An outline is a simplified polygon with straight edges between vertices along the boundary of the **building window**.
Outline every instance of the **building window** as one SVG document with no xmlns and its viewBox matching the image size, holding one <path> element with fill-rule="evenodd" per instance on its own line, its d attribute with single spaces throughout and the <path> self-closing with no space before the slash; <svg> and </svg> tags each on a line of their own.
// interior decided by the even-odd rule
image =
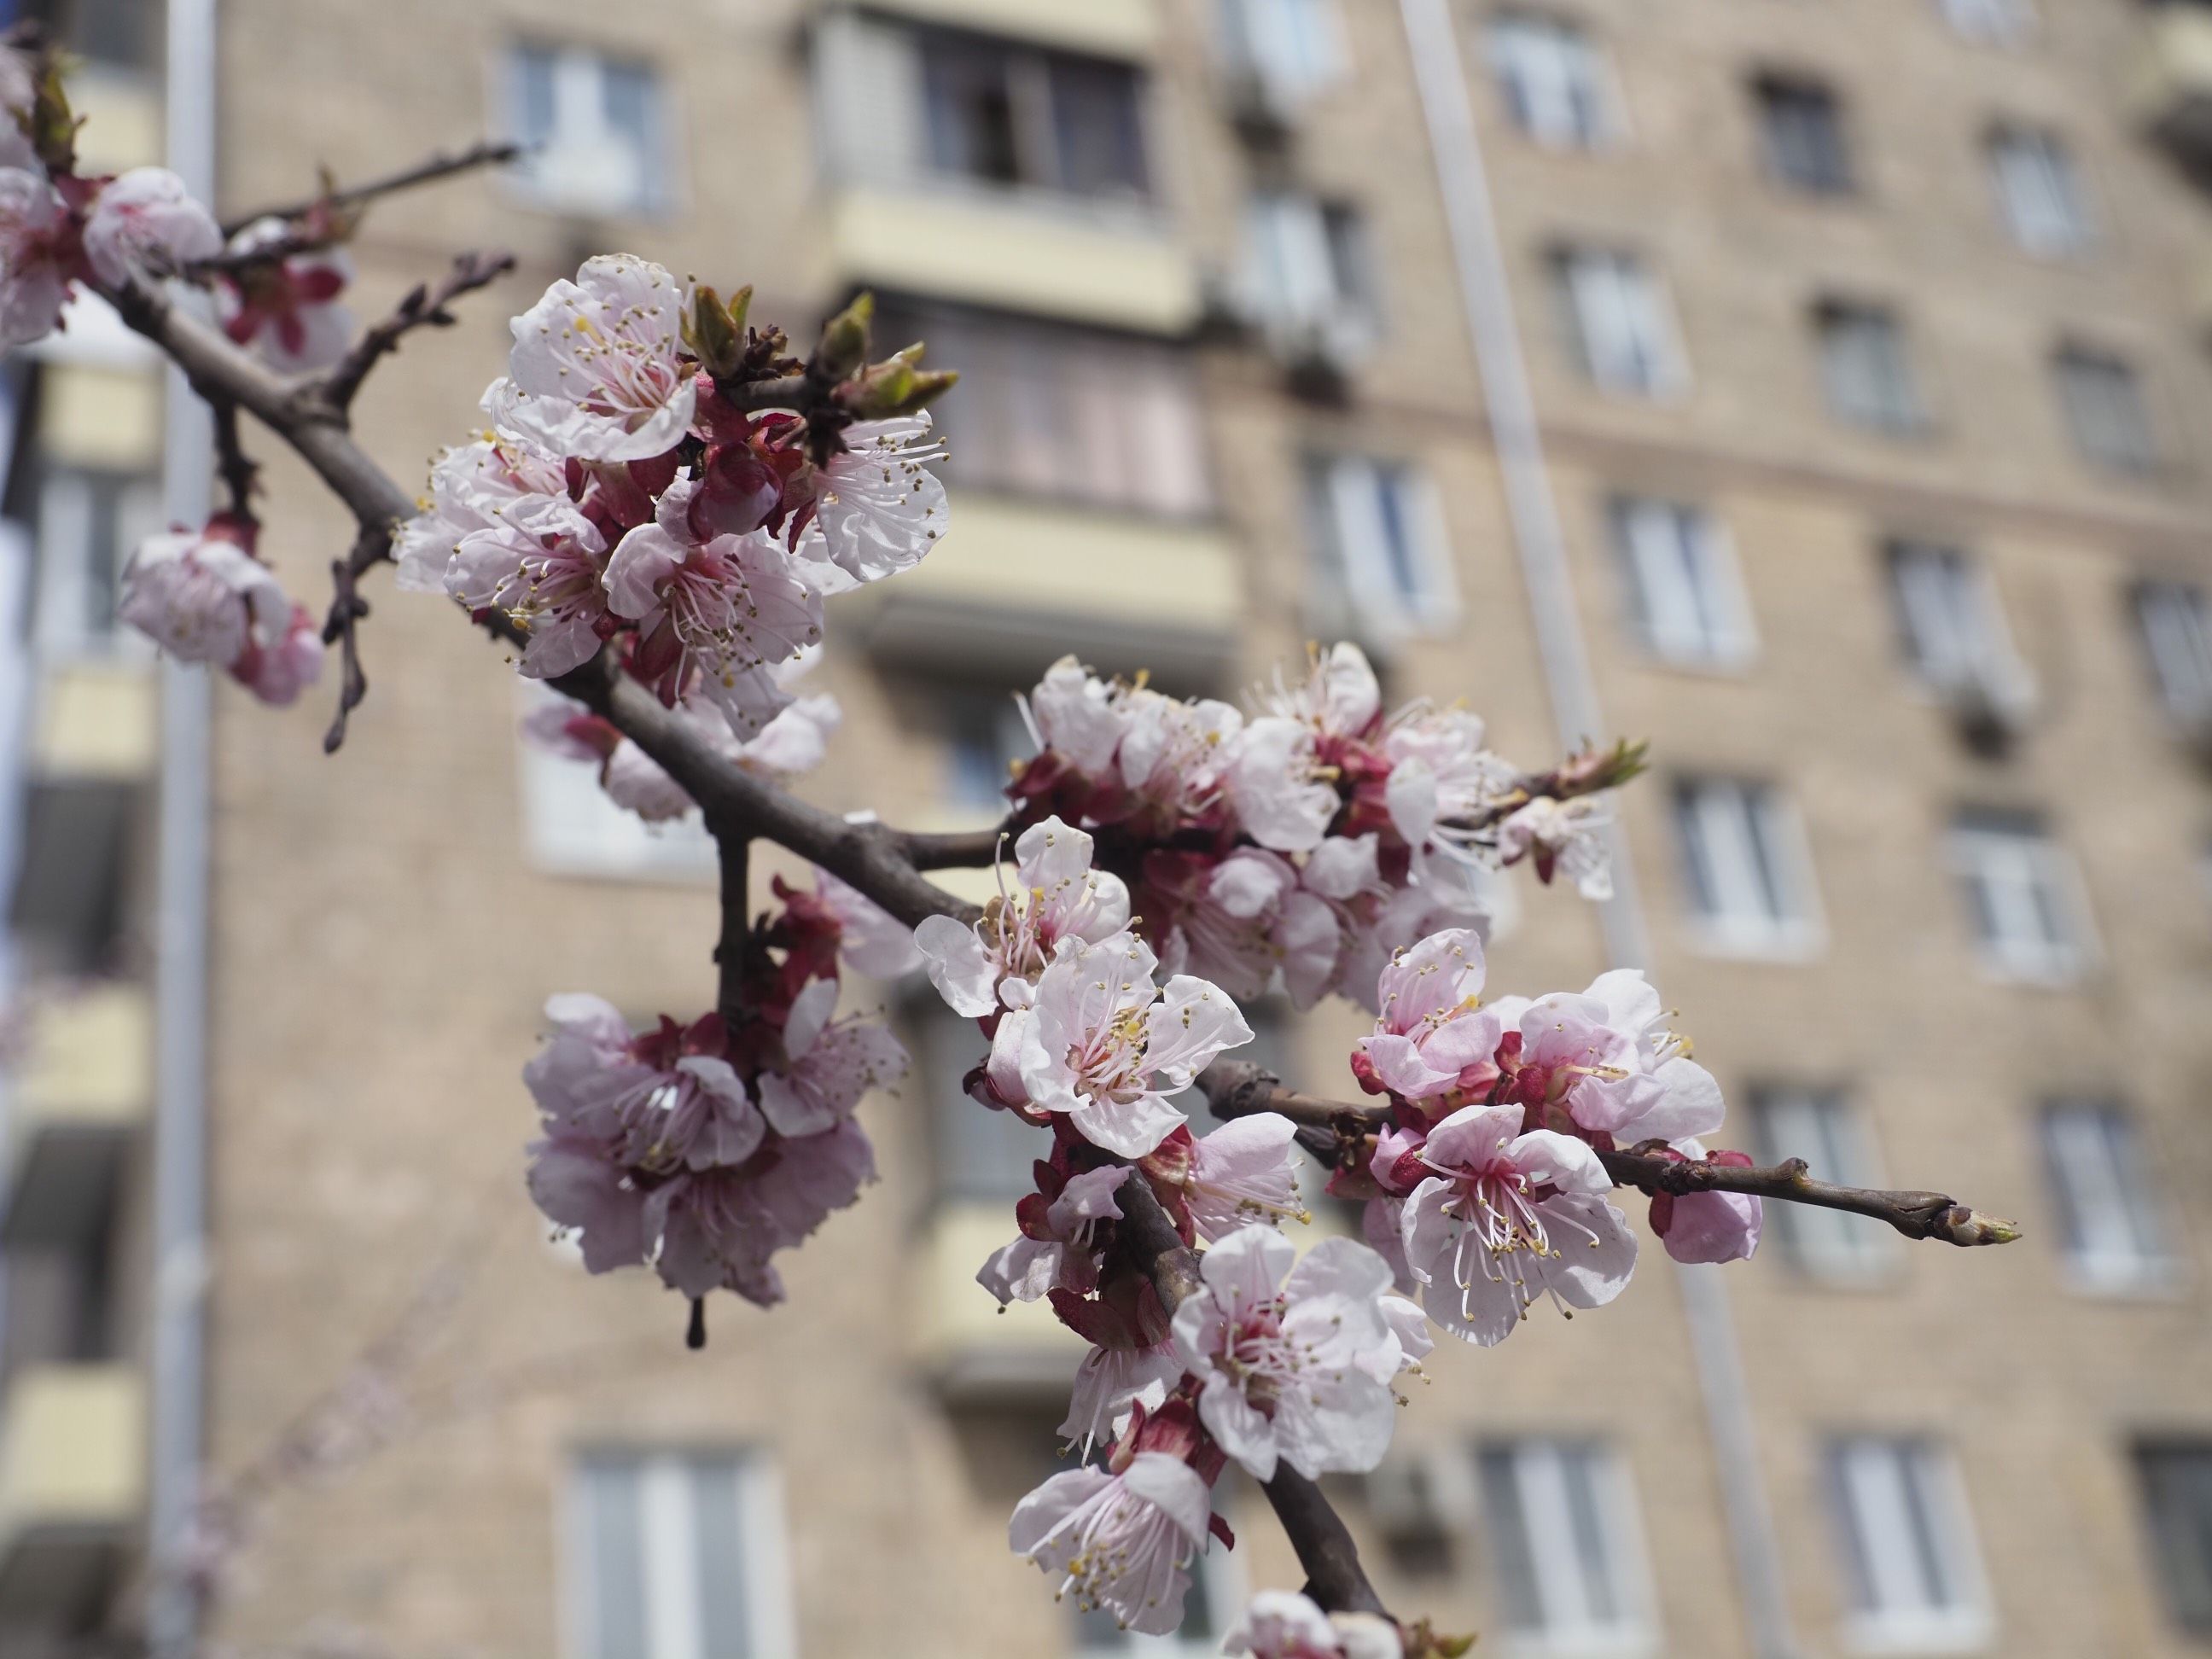
<svg viewBox="0 0 2212 1659">
<path fill-rule="evenodd" d="M 2172 1616 L 2184 1630 L 2200 1636 L 2212 1634 L 2212 1444 L 2139 1447 L 2136 1459 L 2147 1516 Z"/>
<path fill-rule="evenodd" d="M 930 32 L 919 36 L 922 106 L 929 165 L 941 175 L 996 185 L 1021 186 L 1101 200 L 1145 200 L 1151 190 L 1140 118 L 1139 74 L 1129 66 L 966 36 Z"/>
<path fill-rule="evenodd" d="M 1987 1636 L 1989 1619 L 1962 1490 L 1948 1457 L 1923 1438 L 1864 1436 L 1838 1439 L 1829 1449 L 1828 1471 L 1846 1575 L 1850 1616 L 1848 1634 L 1856 1646 L 1912 1649 L 1970 1644 Z"/>
<path fill-rule="evenodd" d="M 1362 456 L 1310 458 L 1306 465 L 1306 493 L 1316 574 L 1310 604 L 1317 616 L 1351 616 L 1362 636 L 1383 649 L 1407 635 L 1443 633 L 1456 624 L 1458 600 L 1440 502 L 1425 471 L 1409 464 Z"/>
<path fill-rule="evenodd" d="M 2044 257 L 2080 253 L 2094 240 L 2094 228 L 2079 173 L 2068 147 L 2056 136 L 2045 131 L 1999 129 L 1988 140 L 1992 178 L 2005 220 L 2015 240 L 2027 252 Z"/>
<path fill-rule="evenodd" d="M 2134 1123 L 2119 1108 L 2106 1103 L 2070 1102 L 2052 1106 L 2044 1113 L 2042 1142 L 2047 1172 L 2060 1214 L 2068 1266 L 2086 1289 L 2123 1291 L 2160 1286 L 2171 1281 L 2174 1262 L 2161 1237 L 2160 1204 L 2149 1180 Z"/>
<path fill-rule="evenodd" d="M 2152 471 L 2157 465 L 2156 447 L 2139 378 L 2130 364 L 2112 354 L 2083 346 L 2062 347 L 2052 361 L 2061 406 L 2078 452 L 2095 465 L 2118 471 L 2137 474 Z"/>
<path fill-rule="evenodd" d="M 1856 426 L 1896 435 L 1916 434 L 1925 427 L 1926 418 L 1900 324 L 1887 307 L 1832 301 L 1821 304 L 1815 312 L 1823 384 L 1829 409 L 1837 418 Z"/>
<path fill-rule="evenodd" d="M 1937 0 L 1945 21 L 1963 38 L 2001 46 L 2023 44 L 2033 33 L 2036 17 L 2031 0 Z"/>
<path fill-rule="evenodd" d="M 557 753 L 526 731 L 518 735 L 523 836 L 529 863 L 540 871 L 559 876 L 690 881 L 710 878 L 718 868 L 714 842 L 696 812 L 672 821 L 651 824 L 612 801 L 599 786 L 598 763 Z M 524 715 L 568 702 L 538 681 L 522 680 L 518 693 Z"/>
<path fill-rule="evenodd" d="M 2084 964 L 2086 940 L 2080 915 L 2078 878 L 2069 859 L 2033 816 L 1996 811 L 1970 811 L 1960 815 L 1948 835 L 1949 860 L 1967 902 L 1978 948 L 1986 969 L 2001 978 L 2049 982 L 2076 977 Z"/>
<path fill-rule="evenodd" d="M 162 527 L 159 481 L 137 474 L 74 467 L 53 467 L 42 472 L 37 489 L 37 543 L 34 637 L 42 652 L 59 655 L 103 652 L 119 642 L 115 617 L 121 571 L 139 543 Z"/>
<path fill-rule="evenodd" d="M 1638 257 L 1620 252 L 1568 248 L 1553 255 L 1554 283 L 1567 327 L 1585 373 L 1597 387 L 1610 392 L 1647 397 L 1666 396 L 1683 389 L 1688 377 L 1662 286 Z"/>
<path fill-rule="evenodd" d="M 1245 210 L 1245 276 L 1254 312 L 1270 332 L 1285 340 L 1320 333 L 1350 348 L 1364 343 L 1376 334 L 1379 316 L 1374 264 L 1364 220 L 1354 207 L 1295 192 L 1269 191 L 1251 198 Z"/>
<path fill-rule="evenodd" d="M 1221 26 L 1228 62 L 1259 80 L 1269 91 L 1293 100 L 1310 96 L 1339 81 L 1345 72 L 1345 43 L 1336 0 L 1221 0 Z"/>
<path fill-rule="evenodd" d="M 926 1077 L 936 1152 L 937 1189 L 941 1199 L 950 1201 L 972 1200 L 1000 1206 L 1017 1201 L 1035 1190 L 1033 1164 L 1052 1153 L 1052 1137 L 1011 1112 L 984 1108 L 967 1095 L 964 1079 L 984 1056 L 974 1021 L 956 1016 L 933 994 L 916 1000 L 917 1046 Z"/>
<path fill-rule="evenodd" d="M 511 175 L 531 201 L 546 209 L 580 215 L 635 215 L 665 210 L 672 204 L 669 174 L 672 163 L 662 87 L 651 65 L 574 46 L 524 42 L 509 49 L 506 67 L 508 127 L 513 137 L 526 147 Z"/>
<path fill-rule="evenodd" d="M 1650 1640 L 1646 1572 L 1629 1480 L 1620 1462 L 1602 1446 L 1587 1442 L 1537 1439 L 1485 1447 L 1478 1454 L 1479 1491 L 1505 1626 L 1516 1637 L 1552 1648 L 1577 1650 L 1641 1646 Z"/>
<path fill-rule="evenodd" d="M 1647 647 L 1668 661 L 1704 665 L 1738 666 L 1749 659 L 1756 645 L 1732 550 L 1723 530 L 1700 508 L 1655 499 L 1623 497 L 1612 502 L 1610 514 L 1615 545 L 1627 573 L 1638 633 Z"/>
<path fill-rule="evenodd" d="M 1841 1185 L 1879 1188 L 1885 1184 L 1863 1115 L 1838 1090 L 1762 1089 L 1753 1091 L 1753 1118 L 1763 1161 L 1771 1164 L 1793 1157 L 1804 1159 L 1813 1177 Z M 1872 1218 L 1814 1206 L 1780 1203 L 1767 1210 L 1784 1253 L 1793 1264 L 1813 1277 L 1832 1280 L 1862 1280 L 1883 1274 L 1896 1259 L 1897 1236 L 1885 1224 Z"/>
<path fill-rule="evenodd" d="M 963 377 L 932 409 L 951 450 L 945 475 L 955 485 L 1170 518 L 1201 518 L 1213 505 L 1198 389 L 1187 355 L 1161 342 L 1006 317 L 937 309 L 886 311 L 877 329 L 878 339 L 927 342 L 931 361 L 958 365 Z"/>
<path fill-rule="evenodd" d="M 1802 952 L 1811 946 L 1818 933 L 1800 825 L 1781 793 L 1771 786 L 1734 779 L 1687 779 L 1677 783 L 1673 801 L 1697 919 L 1708 943 L 1718 949 L 1753 955 Z"/>
<path fill-rule="evenodd" d="M 1838 100 L 1828 88 L 1811 82 L 1770 76 L 1754 82 L 1765 163 L 1772 176 L 1793 189 L 1808 193 L 1834 196 L 1849 193 L 1855 186 Z"/>
<path fill-rule="evenodd" d="M 1504 100 L 1516 128 L 1542 145 L 1564 149 L 1595 149 L 1616 137 L 1607 72 L 1600 55 L 1582 29 L 1561 20 L 1527 13 L 1504 15 L 1493 22 L 1489 32 L 1489 58 Z"/>
<path fill-rule="evenodd" d="M 2027 676 L 2014 649 L 1985 568 L 1954 547 L 1901 540 L 1890 543 L 1887 550 L 1891 589 L 1901 635 L 1915 672 L 1931 689 L 1946 695 L 1976 694 L 1998 707 L 2016 707 L 2028 697 Z"/>
<path fill-rule="evenodd" d="M 782 1524 L 774 1471 L 760 1458 L 732 1453 L 604 1451 L 583 1454 L 571 1470 L 568 1522 L 571 1650 L 581 1659 L 781 1659 L 793 1650 L 782 1548 Z"/>
<path fill-rule="evenodd" d="M 983 827 L 1003 819 L 1011 809 L 1006 794 L 1014 763 L 1036 755 L 1038 747 L 1024 720 L 1020 705 L 1010 695 L 957 689 L 941 695 L 945 766 L 943 804 L 959 817 Z"/>
<path fill-rule="evenodd" d="M 21 0 L 4 9 L 10 19 L 33 20 L 44 23 L 57 41 L 93 63 L 129 69 L 145 68 L 153 61 L 151 23 L 158 11 L 148 0 Z"/>
<path fill-rule="evenodd" d="M 2135 605 L 2143 641 L 2162 699 L 2174 718 L 2195 725 L 2212 715 L 2212 608 L 2203 588 L 2175 581 L 2152 580 L 2141 583 L 2135 591 Z"/>
</svg>

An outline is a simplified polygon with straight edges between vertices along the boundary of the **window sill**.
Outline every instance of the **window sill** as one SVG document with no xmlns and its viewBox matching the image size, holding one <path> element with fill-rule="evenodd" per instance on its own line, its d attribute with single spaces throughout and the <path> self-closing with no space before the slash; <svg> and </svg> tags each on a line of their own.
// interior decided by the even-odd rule
<svg viewBox="0 0 2212 1659">
<path fill-rule="evenodd" d="M 1887 1656 L 1964 1655 L 1986 1650 L 1994 1638 L 1994 1624 L 1986 1614 L 1977 1613 L 1956 1617 L 1852 1621 L 1844 1627 L 1843 1644 L 1851 1653 Z"/>
<path fill-rule="evenodd" d="M 1781 963 L 1803 963 L 1814 961 L 1824 953 L 1826 942 L 1825 932 L 1809 927 L 1789 933 L 1735 933 L 1712 923 L 1692 918 L 1688 924 L 1687 939 L 1691 949 L 1701 955 L 1717 958 Z"/>
<path fill-rule="evenodd" d="M 2061 1278 L 2064 1289 L 2071 1295 L 2095 1302 L 2153 1306 L 2180 1304 L 2188 1299 L 2190 1287 L 2187 1277 L 2176 1261 L 2145 1266 L 2140 1272 L 2125 1276 L 2100 1274 L 2069 1260 Z"/>
</svg>

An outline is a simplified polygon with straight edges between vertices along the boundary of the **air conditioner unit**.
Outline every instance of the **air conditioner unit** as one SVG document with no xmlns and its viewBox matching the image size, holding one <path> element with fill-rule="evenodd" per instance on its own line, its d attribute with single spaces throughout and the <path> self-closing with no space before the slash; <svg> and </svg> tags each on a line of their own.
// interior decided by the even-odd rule
<svg viewBox="0 0 2212 1659">
<path fill-rule="evenodd" d="M 1279 76 L 1255 64 L 1246 64 L 1231 66 L 1224 75 L 1223 101 L 1231 124 L 1249 143 L 1270 148 L 1279 146 L 1294 135 L 1301 113 L 1301 101 L 1297 92 L 1285 84 Z"/>
<path fill-rule="evenodd" d="M 1359 321 L 1337 313 L 1316 318 L 1272 323 L 1267 331 L 1270 349 L 1285 371 L 1293 390 L 1303 395 L 1331 400 L 1341 398 L 1367 346 L 1368 331 Z"/>
<path fill-rule="evenodd" d="M 1394 1548 L 1403 1550 L 1434 1550 L 1473 1530 L 1476 1521 L 1477 1502 L 1471 1456 L 1462 1449 L 1427 1449 L 1413 1447 L 1392 1455 L 1365 1478 L 1369 1510 L 1379 1532 Z"/>
<path fill-rule="evenodd" d="M 1980 664 L 1963 670 L 1939 684 L 1936 689 L 1970 744 L 1981 750 L 2001 750 L 2025 732 L 2035 706 L 2033 685 L 2025 669 L 2014 661 Z"/>
</svg>

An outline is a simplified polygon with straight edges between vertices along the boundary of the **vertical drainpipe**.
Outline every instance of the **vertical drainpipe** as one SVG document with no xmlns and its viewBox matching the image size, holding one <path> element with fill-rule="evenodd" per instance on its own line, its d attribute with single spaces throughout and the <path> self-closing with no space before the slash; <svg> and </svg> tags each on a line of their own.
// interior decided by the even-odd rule
<svg viewBox="0 0 2212 1659">
<path fill-rule="evenodd" d="M 1467 319 L 1477 353 L 1481 386 L 1548 689 L 1563 745 L 1571 748 L 1606 731 L 1577 614 L 1480 149 L 1449 0 L 1400 0 L 1434 158 Z M 1797 1659 L 1770 1513 L 1760 1477 L 1747 1385 L 1727 1297 L 1716 1267 L 1678 1265 L 1677 1268 L 1753 1648 L 1759 1659 Z M 1611 835 L 1616 896 L 1601 910 L 1607 956 L 1614 968 L 1643 968 L 1650 959 L 1650 939 L 1624 838 L 1616 827 Z"/>
<path fill-rule="evenodd" d="M 204 1305 L 206 1284 L 206 1043 L 210 787 L 210 685 L 206 670 L 166 658 L 161 667 L 161 755 L 157 833 L 153 1218 L 149 1380 L 147 1643 L 154 1659 L 182 1659 L 198 1645 L 198 1602 L 183 1561 L 202 1463 L 204 1401 Z M 167 0 L 165 107 L 167 162 L 198 200 L 213 204 L 216 181 L 216 0 Z M 163 480 L 166 515 L 173 522 L 202 523 L 211 509 L 211 419 L 175 368 L 168 369 Z"/>
</svg>

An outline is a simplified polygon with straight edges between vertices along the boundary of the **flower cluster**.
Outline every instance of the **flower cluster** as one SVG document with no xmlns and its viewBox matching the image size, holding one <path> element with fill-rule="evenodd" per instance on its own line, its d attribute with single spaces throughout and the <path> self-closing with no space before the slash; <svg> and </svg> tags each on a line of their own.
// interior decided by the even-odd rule
<svg viewBox="0 0 2212 1659">
<path fill-rule="evenodd" d="M 1372 1614 L 1348 1613 L 1328 1614 L 1304 1594 L 1268 1589 L 1255 1594 L 1243 1620 L 1225 1638 L 1222 1650 L 1229 1656 L 1250 1655 L 1252 1659 L 1403 1659 L 1406 1643 L 1393 1623 Z"/>
<path fill-rule="evenodd" d="M 250 349 L 279 373 L 299 374 L 330 368 L 344 356 L 353 338 L 353 317 L 338 298 L 352 280 L 352 266 L 343 249 L 335 246 L 337 227 L 325 226 L 303 234 L 289 221 L 271 216 L 256 220 L 231 238 L 225 251 L 235 262 L 220 274 L 216 287 L 218 313 L 229 338 Z"/>
<path fill-rule="evenodd" d="M 880 1021 L 835 1017 L 843 925 L 822 897 L 783 890 L 786 909 L 758 933 L 742 1022 L 710 1013 L 685 1024 L 664 1016 L 655 1028 L 636 1032 L 609 1003 L 587 994 L 555 997 L 546 1008 L 553 1032 L 525 1072 L 545 1134 L 532 1147 L 529 1188 L 540 1210 L 560 1228 L 577 1233 L 586 1267 L 594 1273 L 650 1262 L 669 1286 L 694 1299 L 724 1287 L 765 1307 L 784 1299 L 774 1255 L 804 1242 L 833 1211 L 850 1205 L 875 1172 L 872 1146 L 853 1115 L 866 1092 L 896 1083 L 907 1071 L 908 1055 Z"/>
<path fill-rule="evenodd" d="M 122 574 L 118 615 L 178 659 L 222 667 L 265 703 L 288 705 L 319 677 L 324 650 L 319 628 L 305 608 L 289 599 L 271 571 L 254 556 L 258 525 L 240 514 L 216 514 L 198 534 L 179 532 L 154 535 L 138 546 Z"/>
<path fill-rule="evenodd" d="M 1719 1128 L 1724 1110 L 1717 1084 L 1670 1030 L 1655 990 L 1634 970 L 1603 974 L 1584 992 L 1480 1002 L 1485 970 L 1481 941 L 1471 930 L 1432 934 L 1395 958 L 1377 980 L 1378 1020 L 1354 1052 L 1352 1068 L 1364 1088 L 1388 1098 L 1391 1115 L 1365 1170 L 1338 1175 L 1334 1190 L 1368 1199 L 1366 1237 L 1393 1258 L 1401 1285 L 1419 1287 L 1430 1317 L 1459 1336 L 1486 1346 L 1504 1340 L 1540 1297 L 1569 1309 L 1608 1303 L 1626 1285 L 1636 1261 L 1636 1239 L 1606 1197 L 1613 1186 L 1599 1153 L 1646 1141 L 1664 1144 L 1674 1158 L 1705 1158 L 1699 1138 Z M 1756 1247 L 1763 1215 L 1756 1198 L 1711 1193 L 1654 1200 L 1654 1227 L 1677 1260 L 1714 1262 L 1748 1256 Z"/>
<path fill-rule="evenodd" d="M 823 637 L 824 599 L 914 566 L 946 526 L 944 489 L 925 464 L 939 455 L 926 412 L 825 423 L 778 411 L 751 415 L 738 408 L 690 343 L 737 325 L 708 290 L 690 291 L 657 264 L 619 254 L 591 259 L 514 320 L 507 372 L 483 396 L 491 429 L 436 462 L 424 511 L 402 528 L 396 550 L 402 587 L 446 593 L 477 613 L 500 613 L 529 635 L 519 665 L 527 677 L 559 678 L 619 638 L 626 671 L 698 721 L 726 725 L 734 744 L 755 744 L 794 705 L 791 666 Z M 781 337 L 752 331 L 750 357 L 778 368 Z M 610 751 L 608 784 L 616 789 L 622 769 Z M 649 778 L 629 793 L 650 798 Z M 819 710 L 800 721 L 823 728 Z"/>
<path fill-rule="evenodd" d="M 1601 831 L 1608 816 L 1605 790 L 1634 770 L 1631 752 L 1583 755 L 1545 779 L 1530 780 L 1486 746 L 1483 721 L 1464 709 L 1417 701 L 1389 712 L 1370 665 L 1354 645 L 1315 651 L 1306 675 L 1257 693 L 1250 717 L 1227 702 L 1172 699 L 1144 684 L 1105 683 L 1070 657 L 1055 665 L 1024 701 L 1024 712 L 1042 752 L 1022 766 L 1008 791 L 1024 814 L 1051 814 L 1097 832 L 1164 964 L 1204 975 L 1237 998 L 1261 995 L 1277 981 L 1300 1009 L 1334 992 L 1361 1001 L 1391 952 L 1441 926 L 1483 927 L 1487 913 L 1477 893 L 1483 872 L 1528 859 L 1545 881 L 1563 870 L 1592 898 L 1610 893 Z"/>
</svg>

